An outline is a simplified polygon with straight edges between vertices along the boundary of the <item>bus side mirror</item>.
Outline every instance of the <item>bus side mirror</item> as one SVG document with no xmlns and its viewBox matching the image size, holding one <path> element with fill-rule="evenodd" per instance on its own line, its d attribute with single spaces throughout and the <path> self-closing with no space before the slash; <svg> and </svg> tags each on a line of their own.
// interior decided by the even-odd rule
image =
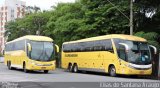
<svg viewBox="0 0 160 88">
<path fill-rule="evenodd" d="M 31 52 L 32 48 L 30 43 L 27 43 L 27 55 L 30 59 L 31 55 Z"/>
<path fill-rule="evenodd" d="M 57 54 L 59 51 L 59 46 L 55 44 Z"/>
<path fill-rule="evenodd" d="M 157 48 L 155 46 L 151 45 L 148 46 L 154 50 L 154 54 L 157 54 Z"/>
<path fill-rule="evenodd" d="M 127 44 L 123 43 L 120 43 L 118 44 L 125 47 L 125 51 L 128 52 L 129 50 L 129 46 Z"/>
<path fill-rule="evenodd" d="M 27 49 L 29 53 L 32 49 L 31 44 L 29 43 L 27 43 Z"/>
</svg>

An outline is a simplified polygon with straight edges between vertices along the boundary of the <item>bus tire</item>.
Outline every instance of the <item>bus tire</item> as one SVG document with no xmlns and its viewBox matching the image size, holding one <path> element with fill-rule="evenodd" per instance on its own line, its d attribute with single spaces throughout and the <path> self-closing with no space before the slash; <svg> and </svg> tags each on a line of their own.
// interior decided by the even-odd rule
<svg viewBox="0 0 160 88">
<path fill-rule="evenodd" d="M 7 67 L 8 69 L 8 64 L 9 64 L 7 60 Z"/>
<path fill-rule="evenodd" d="M 114 65 L 111 65 L 109 68 L 109 75 L 113 77 L 117 76 L 116 75 L 116 69 Z"/>
<path fill-rule="evenodd" d="M 49 71 L 48 70 L 44 70 L 44 73 L 48 73 Z"/>
<path fill-rule="evenodd" d="M 72 69 L 74 73 L 77 73 L 78 72 L 78 68 L 77 64 L 74 64 L 73 67 L 73 69 Z"/>
<path fill-rule="evenodd" d="M 26 69 L 26 65 L 27 64 L 23 63 L 23 70 L 26 74 L 27 73 L 29 72 L 30 71 Z"/>
<path fill-rule="evenodd" d="M 8 68 L 9 70 L 13 70 L 13 67 L 11 65 L 11 61 L 9 61 L 8 64 Z"/>
<path fill-rule="evenodd" d="M 68 71 L 71 72 L 72 72 L 72 64 L 70 62 L 68 65 Z"/>
</svg>

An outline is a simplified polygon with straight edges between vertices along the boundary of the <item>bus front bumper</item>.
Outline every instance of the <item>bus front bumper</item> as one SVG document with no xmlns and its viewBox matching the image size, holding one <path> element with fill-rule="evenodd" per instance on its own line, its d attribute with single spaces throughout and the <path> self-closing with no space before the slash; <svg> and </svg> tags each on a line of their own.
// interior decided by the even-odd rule
<svg viewBox="0 0 160 88">
<path fill-rule="evenodd" d="M 55 68 L 56 68 L 54 64 L 50 65 L 51 66 L 47 66 L 39 65 L 32 64 L 28 66 L 28 70 L 55 70 Z"/>
<path fill-rule="evenodd" d="M 152 71 L 152 68 L 144 70 L 141 70 L 128 67 L 125 67 L 125 69 L 121 69 L 121 70 L 120 74 L 133 75 L 151 75 Z"/>
</svg>

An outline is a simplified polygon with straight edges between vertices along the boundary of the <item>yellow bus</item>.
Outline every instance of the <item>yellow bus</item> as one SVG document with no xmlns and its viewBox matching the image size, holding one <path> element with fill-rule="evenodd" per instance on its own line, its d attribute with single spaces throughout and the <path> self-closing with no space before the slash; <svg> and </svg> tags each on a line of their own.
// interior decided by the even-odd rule
<svg viewBox="0 0 160 88">
<path fill-rule="evenodd" d="M 146 40 L 142 38 L 134 36 L 121 34 L 110 34 L 112 35 L 107 35 L 95 37 L 88 38 L 75 41 L 65 42 L 63 43 L 62 48 L 62 56 L 61 60 L 62 64 L 62 68 L 67 69 L 72 72 L 78 72 L 79 70 L 92 71 L 109 73 L 112 76 L 116 76 L 116 74 L 135 75 L 150 75 L 152 71 L 151 56 L 150 50 Z"/>
<path fill-rule="evenodd" d="M 43 73 L 48 73 L 49 70 L 54 70 L 55 68 L 55 53 L 59 51 L 59 49 L 57 45 L 55 44 L 51 38 L 43 36 L 30 35 L 26 35 L 26 36 L 21 37 L 14 40 L 6 43 L 5 48 L 5 65 L 7 65 L 8 69 L 19 68 L 19 69 L 23 69 L 26 73 L 33 70 L 40 70 L 45 72 Z"/>
</svg>

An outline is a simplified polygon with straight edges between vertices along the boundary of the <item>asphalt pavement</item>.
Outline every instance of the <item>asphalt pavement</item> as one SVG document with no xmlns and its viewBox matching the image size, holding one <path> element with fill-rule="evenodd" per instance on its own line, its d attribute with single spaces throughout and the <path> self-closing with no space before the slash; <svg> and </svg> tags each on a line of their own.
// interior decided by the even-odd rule
<svg viewBox="0 0 160 88">
<path fill-rule="evenodd" d="M 23 88 L 43 88 L 63 88 L 64 86 L 64 85 L 61 84 L 65 84 L 65 86 L 65 88 L 96 88 L 101 85 L 101 87 L 103 82 L 104 83 L 113 82 L 111 83 L 120 82 L 139 82 L 137 83 L 145 82 L 160 83 L 160 80 L 156 80 L 144 78 L 145 77 L 125 76 L 119 75 L 116 77 L 111 77 L 107 74 L 102 73 L 90 72 L 83 72 L 85 71 L 78 73 L 72 73 L 68 72 L 63 69 L 57 69 L 54 71 L 49 71 L 48 75 L 40 71 L 35 71 L 28 73 L 24 73 L 23 70 L 20 69 L 8 70 L 7 66 L 4 65 L 4 63 L 0 63 L 0 80 L 1 84 L 0 85 L 5 85 L 3 84 L 9 85 L 5 82 L 10 82 L 17 83 L 23 85 Z M 77 85 L 81 85 L 81 87 L 76 87 L 76 86 Z M 29 85 L 27 84 L 25 83 L 29 83 Z M 107 85 L 110 87 L 114 87 Z M 94 86 L 96 85 L 98 86 L 96 86 L 96 87 Z M 76 85 L 74 86 L 71 85 Z M 20 88 L 22 88 L 21 86 Z M 106 88 L 105 86 L 104 88 Z M 58 85 L 55 85 L 56 84 Z M 54 87 L 53 86 L 54 84 Z"/>
</svg>

